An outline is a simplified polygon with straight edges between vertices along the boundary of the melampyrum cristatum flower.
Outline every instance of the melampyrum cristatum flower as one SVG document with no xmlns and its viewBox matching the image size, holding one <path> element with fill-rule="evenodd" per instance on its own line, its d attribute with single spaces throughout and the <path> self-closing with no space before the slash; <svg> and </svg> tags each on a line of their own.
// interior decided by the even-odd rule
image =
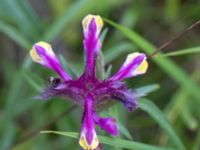
<svg viewBox="0 0 200 150">
<path fill-rule="evenodd" d="M 43 91 L 40 96 L 41 99 L 48 99 L 54 96 L 64 96 L 69 98 L 76 103 L 84 108 L 82 124 L 82 127 L 80 135 L 79 143 L 81 147 L 87 150 L 92 150 L 98 148 L 99 142 L 96 131 L 95 124 L 99 126 L 104 130 L 114 136 L 118 136 L 118 127 L 115 118 L 109 117 L 100 117 L 97 113 L 96 109 L 103 103 L 110 100 L 110 99 L 114 99 L 124 104 L 127 109 L 131 111 L 137 107 L 137 101 L 138 95 L 132 90 L 127 88 L 127 85 L 123 81 L 124 79 L 140 75 L 145 73 L 148 67 L 145 54 L 136 52 L 128 55 L 125 61 L 117 73 L 112 76 L 106 80 L 101 80 L 96 77 L 95 68 L 97 56 L 99 55 L 101 47 L 101 43 L 99 38 L 101 30 L 103 26 L 103 22 L 100 16 L 91 15 L 87 15 L 82 21 L 84 37 L 83 44 L 84 42 L 84 49 L 86 58 L 85 69 L 82 75 L 78 78 L 74 79 L 65 71 L 56 55 L 55 54 L 50 44 L 43 42 L 39 42 L 33 45 L 33 47 L 30 52 L 31 57 L 35 62 L 39 63 L 48 68 L 56 72 L 61 77 L 56 84 L 52 84 L 49 88 Z"/>
</svg>

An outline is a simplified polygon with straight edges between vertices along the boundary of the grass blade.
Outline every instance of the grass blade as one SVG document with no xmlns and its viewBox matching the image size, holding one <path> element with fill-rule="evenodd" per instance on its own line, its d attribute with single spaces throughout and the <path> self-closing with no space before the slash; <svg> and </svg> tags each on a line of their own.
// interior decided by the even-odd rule
<svg viewBox="0 0 200 150">
<path fill-rule="evenodd" d="M 72 8 L 68 8 L 70 9 L 65 11 L 63 15 L 50 26 L 45 33 L 43 38 L 42 39 L 49 42 L 53 40 L 63 29 L 67 23 L 69 23 L 72 18 L 78 13 L 81 8 L 88 0 L 80 0 L 76 2 L 70 7 Z"/>
<path fill-rule="evenodd" d="M 36 79 L 35 81 L 31 75 L 29 75 L 29 72 L 23 71 L 22 72 L 22 78 L 23 76 L 26 81 L 27 81 L 28 85 L 29 83 L 31 87 L 38 92 L 42 91 L 42 89 L 41 85 L 39 85 L 36 81 Z"/>
<path fill-rule="evenodd" d="M 64 57 L 60 54 L 58 55 L 60 59 L 63 66 L 72 77 L 77 78 L 78 77 L 78 73 L 73 69 L 71 68 L 69 64 Z"/>
<path fill-rule="evenodd" d="M 124 148 L 132 150 L 174 150 L 176 149 L 170 148 L 163 148 L 154 146 L 141 143 L 127 140 L 125 140 L 117 138 L 111 138 L 103 136 L 98 136 L 100 140 L 101 143 L 106 144 L 111 146 L 115 145 L 114 146 L 121 148 Z M 50 131 L 41 131 L 41 133 L 52 133 L 61 135 L 66 136 L 73 138 L 79 138 L 79 134 L 74 132 L 66 132 Z"/>
<path fill-rule="evenodd" d="M 17 43 L 24 48 L 29 49 L 31 46 L 30 42 L 26 40 L 26 38 L 17 31 L 17 30 L 1 21 L 0 22 L 0 31 L 6 34 L 7 35 Z"/>
<path fill-rule="evenodd" d="M 185 148 L 178 136 L 176 134 L 169 122 L 165 116 L 159 108 L 154 104 L 150 101 L 145 99 L 141 99 L 139 102 L 139 107 L 143 110 L 147 112 L 151 117 L 155 119 L 163 130 L 165 130 L 169 137 L 176 147 L 180 150 L 185 150 Z"/>
<path fill-rule="evenodd" d="M 191 150 L 198 150 L 200 146 L 200 142 L 199 144 L 200 138 L 200 128 L 197 133 L 197 136 L 195 142 L 193 146 L 193 149 Z"/>
<path fill-rule="evenodd" d="M 19 28 L 20 32 L 24 32 L 22 33 L 24 34 L 30 38 L 36 37 L 38 34 L 38 32 L 34 26 L 34 23 L 33 25 L 32 21 L 27 15 L 21 7 L 18 1 L 12 0 L 3 0 L 2 3 L 4 4 L 5 8 L 4 7 L 5 11 L 4 9 L 5 12 L 8 8 L 8 10 L 12 10 L 13 11 L 8 11 L 8 15 L 11 15 L 7 18 L 8 17 L 4 18 L 4 20 L 10 18 L 11 16 L 11 18 L 17 26 Z M 5 16 L 7 15 L 6 13 Z"/>
<path fill-rule="evenodd" d="M 191 47 L 193 48 L 189 48 L 185 49 L 172 52 L 171 52 L 164 54 L 158 56 L 164 57 L 171 56 L 176 56 L 190 54 L 196 53 L 200 53 L 200 47 Z"/>
<path fill-rule="evenodd" d="M 148 95 L 150 93 L 155 91 L 159 89 L 161 87 L 157 84 L 150 84 L 152 85 L 148 85 L 141 87 L 135 89 L 135 93 L 137 93 L 137 95 L 141 97 L 144 96 Z"/>
<path fill-rule="evenodd" d="M 127 42 L 122 42 L 118 44 L 103 52 L 106 54 L 104 54 L 104 58 L 105 64 L 108 64 L 114 60 L 118 57 L 125 53 L 132 52 L 136 49 L 135 48 L 134 45 L 131 44 Z"/>
<path fill-rule="evenodd" d="M 42 24 L 41 20 L 33 8 L 29 1 L 25 0 L 19 0 L 18 3 L 22 10 L 25 15 L 26 13 L 27 18 L 29 18 L 29 22 L 30 22 L 32 23 L 34 28 L 37 29 L 38 33 L 42 31 Z"/>
</svg>

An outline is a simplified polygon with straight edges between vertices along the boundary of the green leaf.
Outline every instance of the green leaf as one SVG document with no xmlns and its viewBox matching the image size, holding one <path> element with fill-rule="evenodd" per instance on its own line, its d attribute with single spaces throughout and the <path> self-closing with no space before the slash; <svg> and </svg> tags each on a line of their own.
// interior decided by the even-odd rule
<svg viewBox="0 0 200 150">
<path fill-rule="evenodd" d="M 157 56 L 160 57 L 175 56 L 184 55 L 196 53 L 200 53 L 200 47 L 194 47 L 190 48 L 179 50 L 172 52 L 167 53 L 160 55 Z"/>
<path fill-rule="evenodd" d="M 178 66 L 172 61 L 169 59 L 165 57 L 152 57 L 153 61 L 159 65 L 163 70 L 175 80 L 183 87 L 188 90 L 189 93 L 190 91 L 191 96 L 193 96 L 197 101 L 200 105 L 200 89 L 196 83 L 191 79 L 189 75 L 188 75 Z M 135 44 L 139 47 L 145 52 L 150 55 L 156 50 L 156 47 L 153 45 L 148 41 L 134 31 L 124 27 L 114 22 L 104 18 L 104 21 L 108 23 L 113 26 L 119 30 L 129 39 Z"/>
<path fill-rule="evenodd" d="M 111 75 L 112 65 L 109 65 L 105 73 L 105 79 L 108 79 Z"/>
<path fill-rule="evenodd" d="M 24 48 L 29 49 L 31 47 L 31 43 L 28 41 L 27 41 L 26 37 L 25 37 L 14 28 L 7 24 L 1 21 L 0 22 L 0 31 L 6 34 L 7 35 L 17 43 Z"/>
<path fill-rule="evenodd" d="M 109 108 L 107 113 L 109 114 L 106 114 L 105 112 L 105 116 L 110 116 L 114 117 L 117 121 L 117 122 L 119 129 L 120 133 L 119 136 L 121 139 L 121 135 L 130 140 L 134 140 L 133 139 L 130 133 L 126 127 L 121 123 L 122 121 L 120 116 L 119 115 L 119 109 L 118 105 L 113 105 L 113 106 Z"/>
<path fill-rule="evenodd" d="M 63 66 L 72 77 L 78 77 L 78 73 L 73 69 L 72 70 L 72 66 L 71 68 L 70 65 L 63 56 L 64 55 L 59 54 L 58 57 L 59 55 L 59 59 L 60 59 Z"/>
<path fill-rule="evenodd" d="M 131 44 L 127 42 L 123 42 L 119 43 L 114 46 L 110 48 L 105 51 L 104 52 L 104 56 L 105 64 L 109 64 L 110 62 L 114 60 L 118 57 L 125 53 L 132 52 L 135 50 L 135 47 Z"/>
<path fill-rule="evenodd" d="M 118 122 L 119 129 L 122 135 L 130 140 L 134 140 L 133 139 L 130 133 L 126 127 L 119 121 Z"/>
<path fill-rule="evenodd" d="M 199 150 L 200 144 L 199 140 L 200 142 L 200 130 L 199 128 L 196 136 L 196 139 L 194 143 L 193 148 L 192 150 Z"/>
<path fill-rule="evenodd" d="M 108 28 L 105 28 L 102 32 L 100 36 L 100 40 L 103 46 L 103 44 L 105 39 L 108 32 Z"/>
<path fill-rule="evenodd" d="M 2 135 L 0 149 L 5 150 L 10 149 L 10 145 L 12 144 L 15 139 L 15 135 L 17 132 L 15 125 L 13 122 L 9 124 L 6 122 L 6 125 L 4 121 L 5 126 L 5 130 L 9 130 L 9 132 L 7 131 L 3 132 Z M 8 127 L 9 125 L 9 129 Z"/>
<path fill-rule="evenodd" d="M 31 73 L 27 71 L 22 71 L 22 77 L 24 77 L 24 78 L 30 85 L 30 86 L 38 92 L 42 91 L 42 89 L 41 85 L 39 85 L 36 81 L 38 80 L 34 80 L 33 75 L 29 74 Z"/>
<path fill-rule="evenodd" d="M 41 20 L 33 8 L 29 1 L 25 0 L 18 0 L 18 4 L 20 5 L 21 9 L 23 12 L 23 14 L 25 14 L 29 20 L 29 22 L 31 22 L 34 26 L 35 30 L 36 28 L 38 32 L 37 34 L 38 36 L 39 31 L 42 31 L 42 24 Z M 32 34 L 34 34 L 33 32 Z"/>
<path fill-rule="evenodd" d="M 42 39 L 49 42 L 53 40 L 63 29 L 66 25 L 66 24 L 70 23 L 70 22 L 73 18 L 86 3 L 89 0 L 80 0 L 76 2 L 75 1 L 71 7 L 70 5 L 70 8 L 65 11 L 63 15 L 59 18 L 49 27 L 48 28 L 44 35 Z"/>
<path fill-rule="evenodd" d="M 11 19 L 17 26 L 21 33 L 22 32 L 26 35 L 30 37 L 28 38 L 35 38 L 38 33 L 39 33 L 36 29 L 32 21 L 32 20 L 23 9 L 20 5 L 20 1 L 12 0 L 3 0 L 2 2 L 5 7 L 3 8 L 5 9 L 4 12 L 5 15 L 2 17 L 4 17 L 3 20 Z M 10 16 L 6 16 L 7 14 Z M 6 10 L 11 10 L 9 11 Z M 6 14 L 5 11 L 7 12 Z"/>
<path fill-rule="evenodd" d="M 187 104 L 192 103 L 194 105 L 196 105 L 197 104 L 192 101 L 190 101 L 190 96 L 188 90 L 183 88 L 181 88 L 175 92 L 170 101 L 167 105 L 165 109 L 165 111 L 171 123 L 172 122 L 176 122 L 178 117 L 179 117 L 179 116 L 185 109 L 189 109 L 190 105 Z M 200 71 L 198 68 L 197 70 L 198 66 L 196 66 L 196 69 L 194 69 L 193 73 L 192 71 L 191 77 L 197 82 L 198 82 L 200 73 Z M 195 107 L 194 109 L 193 107 L 192 111 L 196 111 Z M 186 121 L 189 122 L 193 124 L 196 124 L 191 122 L 190 121 L 190 120 Z"/>
<path fill-rule="evenodd" d="M 141 93 L 141 96 L 146 96 L 147 94 L 152 92 L 160 88 L 161 87 L 157 84 L 151 84 L 153 85 L 148 85 L 138 88 L 134 89 L 135 92 L 140 95 Z"/>
<path fill-rule="evenodd" d="M 3 122 L 5 126 L 2 135 L 3 133 L 3 135 L 0 140 L 2 144 L 0 145 L 0 149 L 4 150 L 9 148 L 12 144 L 14 142 L 17 131 L 17 127 L 16 123 L 14 119 L 20 113 L 22 109 L 25 109 L 33 105 L 28 105 L 33 102 L 28 100 L 26 96 L 26 102 L 24 99 L 21 99 L 25 97 L 21 96 L 25 93 L 25 90 L 22 90 L 24 86 L 24 80 L 22 77 L 21 71 L 30 67 L 31 66 L 30 59 L 26 58 L 23 63 L 23 65 L 21 69 L 14 74 L 11 80 L 11 85 L 9 85 L 8 93 L 5 94 L 7 94 L 5 102 L 5 117 L 4 122 Z M 20 104 L 20 107 L 17 105 Z"/>
<path fill-rule="evenodd" d="M 166 19 L 165 17 L 166 21 L 174 23 L 172 22 L 175 21 L 178 16 L 180 7 L 181 6 L 180 1 L 181 0 L 165 0 L 165 13 Z"/>
<path fill-rule="evenodd" d="M 173 129 L 166 117 L 163 113 L 155 104 L 150 101 L 145 99 L 141 99 L 139 102 L 139 106 L 142 110 L 147 112 L 150 116 L 156 120 L 156 121 L 164 131 L 168 134 L 169 138 L 174 145 L 180 150 L 185 150 L 185 148 L 181 141 Z"/>
<path fill-rule="evenodd" d="M 111 138 L 103 136 L 98 136 L 100 140 L 101 143 L 106 144 L 111 146 L 115 145 L 114 146 L 121 148 L 124 148 L 132 150 L 174 150 L 176 149 L 170 148 L 163 148 L 150 145 L 137 142 L 133 141 L 125 140 L 117 138 Z M 51 131 L 42 131 L 39 133 L 52 133 L 61 135 L 66 136 L 73 138 L 79 138 L 79 134 L 74 132 L 67 132 Z"/>
<path fill-rule="evenodd" d="M 184 123 L 185 121 L 185 125 L 186 125 L 188 129 L 195 131 L 197 128 L 198 130 L 198 120 L 192 115 L 191 111 L 188 107 L 184 107 L 184 109 L 182 111 L 181 116 Z"/>
</svg>

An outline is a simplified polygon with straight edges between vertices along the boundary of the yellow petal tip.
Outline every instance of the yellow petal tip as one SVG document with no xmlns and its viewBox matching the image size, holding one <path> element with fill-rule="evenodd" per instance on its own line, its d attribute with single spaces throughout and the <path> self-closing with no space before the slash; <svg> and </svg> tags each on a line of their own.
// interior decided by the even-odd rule
<svg viewBox="0 0 200 150">
<path fill-rule="evenodd" d="M 40 41 L 35 44 L 36 45 L 41 46 L 42 47 L 49 52 L 52 50 L 50 49 L 52 49 L 50 44 L 46 42 L 42 41 Z"/>
<path fill-rule="evenodd" d="M 99 141 L 96 135 L 93 140 L 91 145 L 88 144 L 86 139 L 83 135 L 81 138 L 80 136 L 79 142 L 80 146 L 85 150 L 94 150 L 98 147 L 99 143 Z"/>
<path fill-rule="evenodd" d="M 93 15 L 89 14 L 90 15 L 85 16 L 82 21 L 83 28 L 86 30 L 87 29 L 90 22 L 92 18 L 95 18 L 95 20 L 98 30 L 102 30 L 101 29 L 103 26 L 103 21 L 101 17 L 102 16 L 97 15 Z"/>
<path fill-rule="evenodd" d="M 51 45 L 43 41 L 39 41 L 41 42 L 38 42 L 34 44 L 32 49 L 31 49 L 29 53 L 33 61 L 38 62 L 42 61 L 41 60 L 41 58 L 38 54 L 35 48 L 35 44 L 36 45 L 41 47 L 50 54 L 52 53 L 52 50 Z"/>
<path fill-rule="evenodd" d="M 40 57 L 39 56 L 35 50 L 36 49 L 31 49 L 29 53 L 33 61 L 38 62 L 40 61 Z"/>
<path fill-rule="evenodd" d="M 145 59 L 139 67 L 138 70 L 137 70 L 139 74 L 142 74 L 146 72 L 148 68 L 148 63 Z"/>
</svg>

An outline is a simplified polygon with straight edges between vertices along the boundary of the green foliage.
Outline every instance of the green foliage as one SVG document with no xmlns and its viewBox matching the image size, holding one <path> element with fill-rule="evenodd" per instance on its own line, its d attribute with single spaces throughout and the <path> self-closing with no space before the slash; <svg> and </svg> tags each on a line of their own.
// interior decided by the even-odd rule
<svg viewBox="0 0 200 150">
<path fill-rule="evenodd" d="M 176 134 L 169 122 L 166 118 L 165 116 L 159 108 L 154 104 L 150 101 L 145 99 L 143 99 L 139 101 L 139 107 L 143 110 L 147 112 L 150 116 L 156 120 L 160 126 L 161 127 L 163 128 L 168 135 L 170 140 L 172 141 L 170 142 L 173 142 L 177 149 L 183 150 L 185 149 L 183 144 L 180 140 L 178 136 Z"/>
<path fill-rule="evenodd" d="M 28 55 L 28 51 L 33 43 L 42 40 L 51 42 L 57 53 L 64 67 L 74 78 L 79 76 L 83 69 L 83 52 L 81 26 L 81 18 L 88 14 L 94 13 L 110 19 L 104 19 L 105 28 L 102 33 L 101 38 L 103 44 L 101 56 L 98 61 L 100 77 L 104 79 L 112 75 L 121 65 L 127 54 L 136 51 L 142 51 L 150 55 L 156 50 L 156 46 L 169 39 L 195 21 L 199 19 L 200 7 L 197 7 L 197 2 L 174 0 L 166 0 L 162 3 L 154 4 L 156 3 L 146 0 L 137 1 L 105 0 L 100 1 L 88 0 L 82 0 L 72 1 L 68 0 L 48 1 L 33 0 L 35 1 L 21 0 L 0 0 L 0 33 L 1 52 L 0 61 L 1 65 L 0 112 L 0 150 L 6 150 L 11 149 L 16 150 L 31 149 L 29 150 L 42 149 L 80 149 L 77 140 L 73 140 L 68 137 L 77 138 L 79 133 L 71 132 L 57 132 L 60 131 L 80 131 L 81 122 L 81 109 L 75 110 L 53 121 L 56 117 L 51 116 L 57 116 L 68 108 L 71 103 L 56 98 L 50 101 L 37 101 L 32 98 L 49 85 L 45 77 L 56 75 L 39 65 L 33 65 Z M 104 111 L 100 114 L 108 114 L 116 118 L 119 124 L 120 134 L 118 138 L 109 137 L 105 132 L 98 130 L 102 136 L 99 136 L 104 148 L 114 150 L 125 149 L 144 150 L 182 150 L 186 149 L 199 150 L 200 131 L 199 126 L 200 119 L 199 115 L 200 93 L 200 88 L 198 84 L 200 79 L 199 62 L 198 53 L 200 52 L 199 41 L 198 28 L 193 30 L 190 34 L 169 47 L 170 52 L 160 53 L 149 59 L 149 69 L 146 75 L 126 81 L 134 88 L 137 93 L 148 93 L 147 98 L 139 101 L 139 107 L 134 113 L 127 113 L 121 105 L 115 105 Z M 39 130 L 53 130 L 58 131 L 44 131 L 50 133 L 63 134 L 69 138 L 64 138 L 58 135 L 43 135 L 39 134 Z M 101 68 L 105 65 L 106 68 L 101 75 Z M 50 125 L 44 126 L 50 122 Z M 36 129 L 37 132 L 32 132 Z"/>
<path fill-rule="evenodd" d="M 81 6 L 85 4 L 88 0 L 80 0 L 76 2 L 70 7 L 70 8 L 65 11 L 67 12 L 64 12 L 62 16 L 55 21 L 52 25 L 47 28 L 47 31 L 45 31 L 44 35 L 45 36 L 41 38 L 45 41 L 47 41 L 51 42 L 63 29 L 70 21 L 78 12 L 81 8 Z"/>
<path fill-rule="evenodd" d="M 147 150 L 145 149 L 152 150 L 176 150 L 172 148 L 163 148 L 149 145 L 137 142 L 125 140 L 117 138 L 116 139 L 102 136 L 99 136 L 100 142 L 104 144 L 106 144 L 112 146 L 114 145 L 120 148 L 124 148 L 132 150 Z M 67 136 L 72 138 L 76 138 L 77 139 L 79 135 L 78 133 L 70 132 L 66 132 L 50 131 L 41 131 L 41 133 L 51 133 Z"/>
<path fill-rule="evenodd" d="M 165 57 L 168 56 L 174 56 L 185 55 L 189 54 L 198 53 L 200 52 L 200 47 L 194 47 L 185 49 L 182 50 L 178 50 L 174 52 L 170 52 L 162 55 L 160 55 Z"/>
</svg>

